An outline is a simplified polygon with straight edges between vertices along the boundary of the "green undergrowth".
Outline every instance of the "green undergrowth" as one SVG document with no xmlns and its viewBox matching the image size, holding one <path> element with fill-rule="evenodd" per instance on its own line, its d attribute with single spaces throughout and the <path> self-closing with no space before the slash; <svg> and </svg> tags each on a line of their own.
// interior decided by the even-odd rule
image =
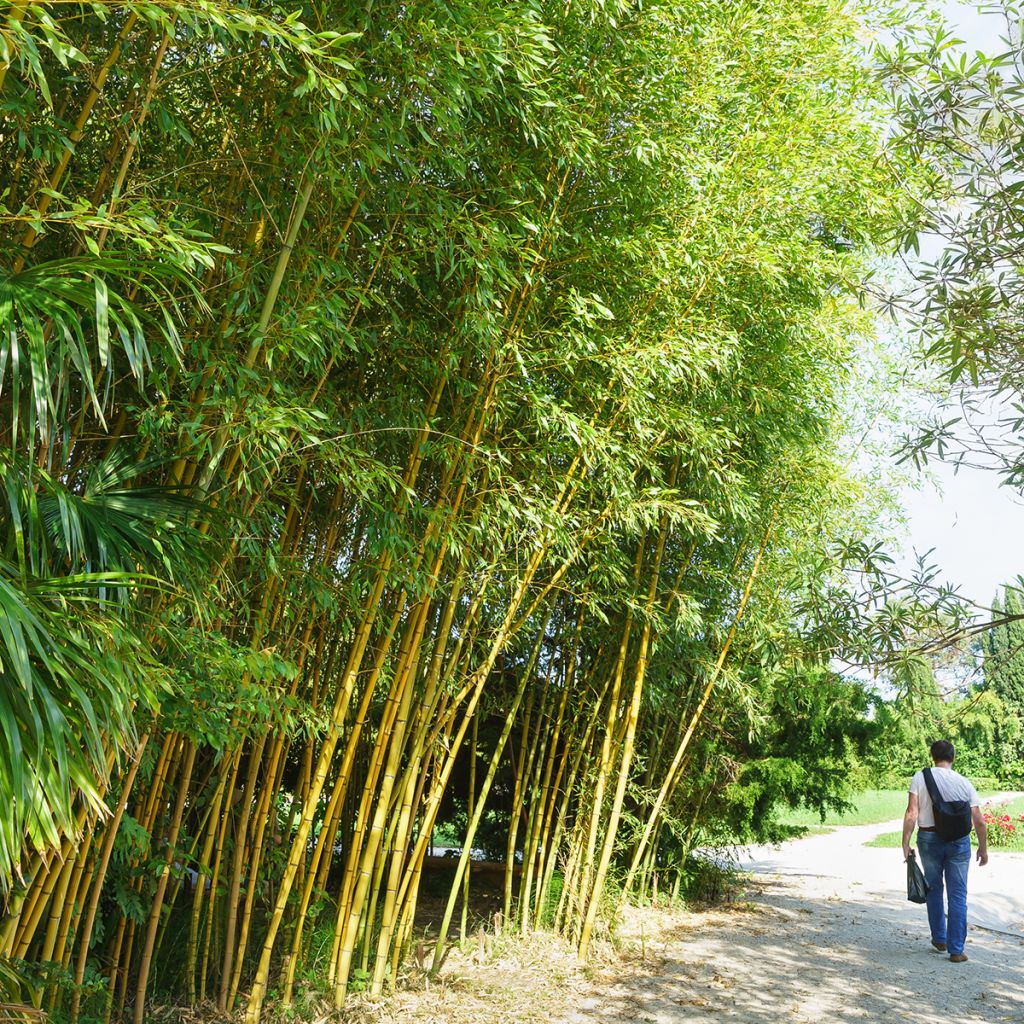
<svg viewBox="0 0 1024 1024">
<path fill-rule="evenodd" d="M 703 857 L 691 855 L 687 860 L 681 881 L 680 893 L 683 905 L 693 908 L 698 908 L 736 902 L 745 890 L 750 876 L 728 863 L 719 863 Z"/>
</svg>

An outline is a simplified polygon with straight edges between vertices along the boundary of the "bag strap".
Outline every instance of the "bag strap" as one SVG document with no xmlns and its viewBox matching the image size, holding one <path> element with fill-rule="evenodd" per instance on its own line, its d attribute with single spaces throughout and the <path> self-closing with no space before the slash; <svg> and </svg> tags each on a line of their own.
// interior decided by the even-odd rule
<svg viewBox="0 0 1024 1024">
<path fill-rule="evenodd" d="M 923 770 L 924 779 L 931 799 L 934 805 L 943 799 L 939 791 L 935 780 L 933 776 L 932 769 L 929 767 Z"/>
</svg>

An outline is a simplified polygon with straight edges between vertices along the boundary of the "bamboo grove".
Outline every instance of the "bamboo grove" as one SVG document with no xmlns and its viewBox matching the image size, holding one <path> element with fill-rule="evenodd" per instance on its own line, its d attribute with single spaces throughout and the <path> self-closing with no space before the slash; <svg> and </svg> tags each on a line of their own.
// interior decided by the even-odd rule
<svg viewBox="0 0 1024 1024">
<path fill-rule="evenodd" d="M 467 905 L 480 838 L 505 849 L 498 897 L 504 928 L 558 928 L 585 953 L 621 900 L 680 886 L 688 848 L 727 819 L 747 829 L 781 794 L 826 793 L 845 767 L 854 696 L 806 636 L 830 543 L 856 530 L 861 490 L 846 468 L 842 418 L 852 352 L 867 325 L 854 294 L 868 257 L 893 234 L 900 204 L 861 44 L 866 28 L 842 2 L 417 0 L 306 4 L 301 10 L 209 0 L 41 4 L 4 0 L 0 8 L 0 475 L 0 614 L 3 956 L 39 966 L 42 1006 L 67 1020 L 144 1021 L 152 1000 L 211 1004 L 254 1022 L 313 987 L 339 1006 L 354 985 L 378 993 L 393 985 L 423 931 L 424 891 L 435 903 L 425 970 L 476 923 Z M 464 843 L 437 895 L 433 832 L 447 821 Z"/>
</svg>

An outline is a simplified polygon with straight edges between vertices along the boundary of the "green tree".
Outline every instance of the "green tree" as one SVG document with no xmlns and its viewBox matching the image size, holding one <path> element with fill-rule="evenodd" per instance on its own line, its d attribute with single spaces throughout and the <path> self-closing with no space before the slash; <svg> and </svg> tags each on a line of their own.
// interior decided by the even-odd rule
<svg viewBox="0 0 1024 1024">
<path fill-rule="evenodd" d="M 989 695 L 987 705 L 979 694 L 978 707 L 969 707 L 968 721 L 978 720 L 986 725 L 985 734 L 992 749 L 993 773 L 1010 785 L 1018 785 L 1021 777 L 1021 763 L 1024 756 L 1024 606 L 1018 589 L 1014 586 L 1005 586 L 1002 594 L 995 597 L 992 610 L 994 626 L 982 634 L 979 641 L 984 692 Z"/>
<path fill-rule="evenodd" d="M 1024 719 L 1024 602 L 1017 587 L 1006 586 L 1001 600 L 998 594 L 993 602 L 993 618 L 999 624 L 982 636 L 983 670 L 985 683 L 1002 701 L 1009 713 Z"/>
<path fill-rule="evenodd" d="M 1024 45 L 1016 28 L 1024 12 L 1018 0 L 1001 0 L 985 5 L 987 17 L 1005 20 L 1008 37 L 997 53 L 968 52 L 946 24 L 904 26 L 883 62 L 883 73 L 893 96 L 896 129 L 891 142 L 894 154 L 910 155 L 924 176 L 913 179 L 920 203 L 905 227 L 905 249 L 917 249 L 922 231 L 945 242 L 937 259 L 912 261 L 913 286 L 893 300 L 920 329 L 923 353 L 941 375 L 946 391 L 930 427 L 908 441 L 906 451 L 920 462 L 930 457 L 992 469 L 1002 474 L 1008 486 L 1019 486 L 1024 457 L 1020 444 L 1019 398 L 1024 379 L 1019 333 L 1024 293 L 1020 271 L 1021 241 L 1024 236 L 1018 167 L 1024 120 L 1019 95 L 1024 82 L 1021 58 Z"/>
</svg>

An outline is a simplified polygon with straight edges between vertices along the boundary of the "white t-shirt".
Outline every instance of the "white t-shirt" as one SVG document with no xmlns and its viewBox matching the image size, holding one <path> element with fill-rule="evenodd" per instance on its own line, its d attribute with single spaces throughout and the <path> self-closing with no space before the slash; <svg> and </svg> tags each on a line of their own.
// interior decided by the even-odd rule
<svg viewBox="0 0 1024 1024">
<path fill-rule="evenodd" d="M 971 807 L 980 807 L 980 800 L 975 788 L 969 780 L 951 769 L 947 768 L 933 767 L 932 772 L 935 783 L 940 795 L 946 800 L 966 800 L 970 802 Z M 919 802 L 918 821 L 919 826 L 933 827 L 935 823 L 931 799 L 922 770 L 913 775 L 908 792 L 917 794 Z"/>
</svg>

